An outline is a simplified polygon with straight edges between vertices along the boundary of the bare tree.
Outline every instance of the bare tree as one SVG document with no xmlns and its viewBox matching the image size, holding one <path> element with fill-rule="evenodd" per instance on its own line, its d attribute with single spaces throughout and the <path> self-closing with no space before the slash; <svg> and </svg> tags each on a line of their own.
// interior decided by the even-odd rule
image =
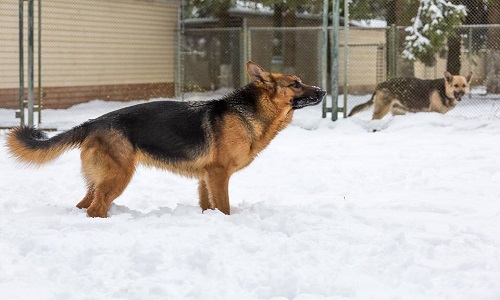
<svg viewBox="0 0 500 300">
<path fill-rule="evenodd" d="M 409 60 L 401 56 L 400 50 L 405 46 L 403 46 L 406 34 L 403 30 L 397 30 L 396 35 L 392 38 L 395 38 L 395 42 L 391 37 L 392 32 L 388 31 L 386 35 L 387 45 L 387 61 L 389 62 L 393 59 L 396 59 L 397 70 L 397 74 L 392 74 L 391 67 L 391 63 L 387 63 L 388 75 L 397 76 L 410 77 L 414 76 L 414 64 Z M 386 8 L 386 21 L 389 26 L 395 25 L 396 26 L 409 26 L 411 23 L 411 19 L 416 13 L 418 5 L 418 1 L 409 2 L 405 0 L 388 0 Z M 395 45 L 390 45 L 391 41 L 395 43 Z M 393 49 L 397 53 L 391 53 Z"/>
<path fill-rule="evenodd" d="M 481 24 L 487 24 L 488 20 L 485 0 L 455 0 L 454 4 L 461 4 L 465 6 L 467 10 L 467 15 L 464 21 L 464 25 Z M 458 34 L 453 35 L 448 38 L 447 46 L 448 50 L 447 63 L 447 70 L 454 75 L 457 75 L 461 73 L 461 58 L 462 40 Z M 467 34 L 473 33 L 467 38 L 471 40 L 472 49 L 468 49 L 468 51 L 476 51 L 480 49 L 484 42 L 484 30 L 480 29 L 476 29 L 471 32 L 467 31 Z"/>
<path fill-rule="evenodd" d="M 273 7 L 273 26 L 277 28 L 282 27 L 297 27 L 297 13 L 305 12 L 312 13 L 319 13 L 322 6 L 322 0 L 296 0 L 286 1 L 264 0 L 256 0 L 256 1 L 268 6 Z M 296 44 L 296 31 L 287 31 L 275 30 L 273 40 L 273 55 L 274 59 L 279 60 L 282 64 L 280 69 L 278 65 L 273 66 L 275 71 L 282 72 L 294 73 Z"/>
<path fill-rule="evenodd" d="M 488 31 L 488 41 L 487 46 L 489 50 L 488 57 L 488 62 L 487 79 L 487 83 L 486 85 L 488 93 L 500 93 L 500 31 L 496 28 L 490 28 Z M 500 1 L 494 0 L 490 0 L 488 3 L 488 18 L 489 24 L 500 24 Z"/>
</svg>

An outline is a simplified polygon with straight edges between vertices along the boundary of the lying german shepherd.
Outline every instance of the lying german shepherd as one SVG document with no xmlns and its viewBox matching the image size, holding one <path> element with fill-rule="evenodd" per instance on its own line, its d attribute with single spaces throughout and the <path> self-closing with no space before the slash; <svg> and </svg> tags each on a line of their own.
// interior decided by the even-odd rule
<svg viewBox="0 0 500 300">
<path fill-rule="evenodd" d="M 454 108 L 466 93 L 468 93 L 472 72 L 465 76 L 453 76 L 448 72 L 444 72 L 444 78 L 430 80 L 426 80 L 415 78 L 394 78 L 379 84 L 376 89 L 370 100 L 353 108 L 349 115 L 350 116 L 365 110 L 374 105 L 374 110 L 372 119 L 381 119 L 390 112 L 394 115 L 400 115 L 409 112 L 434 112 L 445 113 Z"/>
<path fill-rule="evenodd" d="M 218 100 L 189 102 L 165 101 L 144 103 L 114 111 L 86 122 L 70 130 L 50 138 L 43 132 L 30 127 L 17 127 L 9 133 L 7 143 L 11 153 L 20 161 L 36 165 L 42 165 L 54 159 L 70 148 L 81 148 L 82 171 L 88 187 L 86 196 L 77 204 L 77 208 L 86 208 L 89 217 L 106 217 L 110 205 L 126 188 L 138 163 L 162 168 L 182 175 L 199 179 L 199 204 L 203 210 L 216 208 L 226 214 L 230 214 L 228 187 L 230 175 L 251 163 L 259 152 L 265 148 L 276 135 L 290 123 L 295 109 L 320 103 L 326 92 L 316 87 L 303 84 L 297 76 L 269 73 L 253 62 L 247 62 L 247 73 L 253 82 Z"/>
</svg>

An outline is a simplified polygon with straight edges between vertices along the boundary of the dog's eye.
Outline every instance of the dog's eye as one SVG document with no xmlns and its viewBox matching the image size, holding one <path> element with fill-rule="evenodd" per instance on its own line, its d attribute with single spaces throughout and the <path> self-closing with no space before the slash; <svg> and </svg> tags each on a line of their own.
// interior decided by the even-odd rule
<svg viewBox="0 0 500 300">
<path fill-rule="evenodd" d="M 300 82 L 296 81 L 295 82 L 289 85 L 289 86 L 297 89 L 301 88 L 301 86 Z"/>
<path fill-rule="evenodd" d="M 460 86 L 457 84 L 455 84 L 454 87 L 458 88 Z"/>
</svg>

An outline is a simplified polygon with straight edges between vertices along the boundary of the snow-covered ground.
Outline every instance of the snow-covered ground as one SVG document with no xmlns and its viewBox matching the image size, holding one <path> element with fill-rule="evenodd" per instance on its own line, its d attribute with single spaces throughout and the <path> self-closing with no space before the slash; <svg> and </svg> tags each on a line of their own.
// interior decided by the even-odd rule
<svg viewBox="0 0 500 300">
<path fill-rule="evenodd" d="M 39 169 L 32 169 L 18 165 L 9 157 L 4 146 L 6 131 L 0 131 L 0 299 L 500 299 L 500 99 L 476 95 L 448 114 L 423 113 L 387 118 L 375 125 L 382 131 L 372 132 L 369 112 L 335 122 L 317 118 L 319 106 L 298 113 L 292 125 L 281 133 L 249 167 L 233 176 L 230 185 L 232 216 L 226 216 L 217 211 L 201 212 L 197 205 L 197 182 L 162 171 L 140 167 L 124 194 L 116 200 L 107 219 L 92 219 L 74 206 L 84 195 L 84 185 L 79 173 L 79 151 L 70 151 L 51 164 Z M 123 107 L 123 103 L 94 101 L 64 110 L 44 110 L 44 126 L 66 129 L 111 110 Z M 12 117 L 13 111 L 2 110 L 0 116 Z M 353 102 L 367 101 L 366 95 Z"/>
</svg>

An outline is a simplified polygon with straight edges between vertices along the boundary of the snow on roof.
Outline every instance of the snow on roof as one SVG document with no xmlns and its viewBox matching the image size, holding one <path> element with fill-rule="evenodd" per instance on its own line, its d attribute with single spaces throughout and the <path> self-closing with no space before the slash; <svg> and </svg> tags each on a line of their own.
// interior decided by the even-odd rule
<svg viewBox="0 0 500 300">
<path fill-rule="evenodd" d="M 387 27 L 387 22 L 384 20 L 370 19 L 372 20 L 351 20 L 349 24 L 358 27 L 362 27 L 379 28 L 383 28 Z"/>
</svg>

